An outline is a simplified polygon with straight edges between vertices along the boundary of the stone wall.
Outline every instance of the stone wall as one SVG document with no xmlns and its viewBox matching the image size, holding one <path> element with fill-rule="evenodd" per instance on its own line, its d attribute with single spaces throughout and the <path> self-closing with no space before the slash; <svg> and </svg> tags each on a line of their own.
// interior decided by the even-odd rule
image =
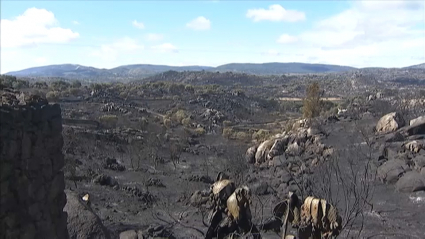
<svg viewBox="0 0 425 239">
<path fill-rule="evenodd" d="M 29 97 L 19 92 L 0 90 L 0 150 L 1 154 L 0 161 L 1 196 L 0 213 L 0 238 L 24 238 L 33 239 L 40 238 L 58 239 L 69 238 L 67 228 L 67 214 L 63 210 L 66 203 L 64 176 L 62 169 L 64 165 L 64 157 L 61 150 L 63 144 L 61 110 L 59 104 L 49 105 L 46 100 L 35 97 Z"/>
</svg>

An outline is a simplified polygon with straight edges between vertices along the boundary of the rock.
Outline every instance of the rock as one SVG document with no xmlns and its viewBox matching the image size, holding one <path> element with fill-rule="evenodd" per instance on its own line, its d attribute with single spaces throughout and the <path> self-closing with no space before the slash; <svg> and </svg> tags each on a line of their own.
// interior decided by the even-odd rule
<svg viewBox="0 0 425 239">
<path fill-rule="evenodd" d="M 146 183 L 148 187 L 149 186 L 162 187 L 166 187 L 162 182 L 160 179 L 156 178 L 149 178 Z"/>
<path fill-rule="evenodd" d="M 399 132 L 392 132 L 394 133 L 390 133 L 386 135 L 385 136 L 385 142 L 389 143 L 396 142 L 404 141 L 405 139 L 405 137 Z"/>
<path fill-rule="evenodd" d="M 421 191 L 425 190 L 425 176 L 415 171 L 411 171 L 406 173 L 397 181 L 397 182 L 395 186 L 397 191 L 402 192 L 408 192 L 408 193 L 417 191 Z"/>
<path fill-rule="evenodd" d="M 413 161 L 415 164 L 415 168 L 417 168 L 419 170 L 423 168 L 424 166 L 425 168 L 425 155 L 420 155 L 416 156 L 413 160 Z"/>
<path fill-rule="evenodd" d="M 138 235 L 136 231 L 134 230 L 126 230 L 128 231 L 121 232 L 119 235 L 119 239 L 138 239 Z"/>
<path fill-rule="evenodd" d="M 386 162 L 377 169 L 377 176 L 382 182 L 391 183 L 396 182 L 401 175 L 409 169 L 409 166 L 404 162 L 398 159 L 392 159 Z"/>
<path fill-rule="evenodd" d="M 118 182 L 110 176 L 101 174 L 101 175 L 96 176 L 93 180 L 93 183 L 100 184 L 100 185 L 104 185 L 114 187 L 112 186 L 118 185 Z"/>
<path fill-rule="evenodd" d="M 252 164 L 255 163 L 255 159 L 257 148 L 257 146 L 251 146 L 246 152 L 245 157 L 246 161 L 248 164 Z"/>
<path fill-rule="evenodd" d="M 293 143 L 289 145 L 288 146 L 285 152 L 289 155 L 296 156 L 300 155 L 301 151 L 301 149 L 300 145 L 296 142 Z"/>
<path fill-rule="evenodd" d="M 425 176 L 425 167 L 423 167 L 420 172 L 421 174 L 421 175 Z"/>
<path fill-rule="evenodd" d="M 317 128 L 313 128 L 311 127 L 307 129 L 307 137 L 311 137 L 313 136 L 321 133 Z"/>
<path fill-rule="evenodd" d="M 262 181 L 257 183 L 252 186 L 252 192 L 255 194 L 260 196 L 261 195 L 265 195 L 269 194 L 268 187 L 269 187 L 267 182 Z"/>
<path fill-rule="evenodd" d="M 378 122 L 376 126 L 376 131 L 379 133 L 388 133 L 393 132 L 397 130 L 405 125 L 405 122 L 402 116 L 399 112 L 393 112 L 383 116 Z"/>
<path fill-rule="evenodd" d="M 266 161 L 266 156 L 268 153 L 268 152 L 274 143 L 274 140 L 267 140 L 262 143 L 261 143 L 257 149 L 255 156 L 255 160 L 256 164 L 260 164 Z"/>
<path fill-rule="evenodd" d="M 423 144 L 419 141 L 413 140 L 415 141 L 411 141 L 405 144 L 404 143 L 404 148 L 411 151 L 412 152 L 417 153 L 423 148 Z"/>
<path fill-rule="evenodd" d="M 408 125 L 412 126 L 416 124 L 420 124 L 425 123 L 425 116 L 420 116 L 420 117 L 410 120 L 410 124 Z"/>
<path fill-rule="evenodd" d="M 143 231 L 141 230 L 140 229 L 137 233 L 138 239 L 147 239 L 148 237 L 149 236 L 145 236 Z"/>
<path fill-rule="evenodd" d="M 322 156 L 324 157 L 328 157 L 332 155 L 333 155 L 334 151 L 334 149 L 332 148 L 327 148 L 322 152 Z"/>
<path fill-rule="evenodd" d="M 108 158 L 107 157 L 106 162 L 104 166 L 105 169 L 108 169 L 116 171 L 123 171 L 125 170 L 125 166 L 121 165 L 115 158 Z"/>
<path fill-rule="evenodd" d="M 420 123 L 415 123 L 414 125 L 406 127 L 406 129 L 404 130 L 408 136 L 416 135 L 425 134 L 425 122 L 418 122 Z"/>
<path fill-rule="evenodd" d="M 199 206 L 204 204 L 208 202 L 209 198 L 208 196 L 203 196 L 203 193 L 201 191 L 197 190 L 192 195 L 190 199 L 190 204 L 193 206 Z"/>
<path fill-rule="evenodd" d="M 90 207 L 82 202 L 77 194 L 69 190 L 65 190 L 67 202 L 63 210 L 68 213 L 68 218 L 67 222 L 70 239 L 88 238 L 95 239 L 109 239 L 111 238 L 108 230 L 104 226 L 101 220 L 93 211 Z"/>
<path fill-rule="evenodd" d="M 274 157 L 282 154 L 285 152 L 285 148 L 287 145 L 290 137 L 286 136 L 285 137 L 277 139 L 276 139 L 267 156 L 267 159 L 270 160 L 274 158 Z"/>
</svg>

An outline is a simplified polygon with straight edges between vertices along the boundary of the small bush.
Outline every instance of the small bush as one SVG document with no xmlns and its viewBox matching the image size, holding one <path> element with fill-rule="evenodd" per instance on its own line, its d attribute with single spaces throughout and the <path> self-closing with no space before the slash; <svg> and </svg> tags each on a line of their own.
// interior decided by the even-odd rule
<svg viewBox="0 0 425 239">
<path fill-rule="evenodd" d="M 57 102 L 59 98 L 59 93 L 55 91 L 49 91 L 51 92 L 47 92 L 46 95 L 46 99 L 50 102 Z"/>
<path fill-rule="evenodd" d="M 174 117 L 175 121 L 181 123 L 183 119 L 187 118 L 187 115 L 185 111 L 183 110 L 178 110 L 174 115 Z"/>
<path fill-rule="evenodd" d="M 118 117 L 115 115 L 104 115 L 99 117 L 99 120 L 101 123 L 103 125 L 110 128 L 115 128 L 117 124 L 118 120 Z"/>
<path fill-rule="evenodd" d="M 261 129 L 257 131 L 252 134 L 252 139 L 254 139 L 258 141 L 262 141 L 266 139 L 270 136 L 270 131 L 268 130 Z"/>
<path fill-rule="evenodd" d="M 226 128 L 223 128 L 222 132 L 222 136 L 226 138 L 231 138 L 231 136 L 232 136 L 234 132 L 232 128 L 228 127 L 224 127 Z"/>
<path fill-rule="evenodd" d="M 187 118 L 182 119 L 181 124 L 184 126 L 189 126 L 191 122 L 191 121 L 190 117 L 185 117 Z"/>
<path fill-rule="evenodd" d="M 205 135 L 206 132 L 204 128 L 200 127 L 199 127 L 195 129 L 195 132 L 197 136 L 200 136 Z"/>
<path fill-rule="evenodd" d="M 141 130 L 147 129 L 145 128 L 147 127 L 149 122 L 148 121 L 146 118 L 147 117 L 142 117 L 140 120 L 140 126 Z"/>
<path fill-rule="evenodd" d="M 163 121 L 164 126 L 168 129 L 171 128 L 172 124 L 170 123 L 172 123 L 170 119 L 168 118 L 164 118 Z"/>
<path fill-rule="evenodd" d="M 223 124 L 223 127 L 228 127 L 232 125 L 232 122 L 228 120 L 224 120 L 222 124 Z"/>
<path fill-rule="evenodd" d="M 248 134 L 244 132 L 240 131 L 242 132 L 238 132 L 235 134 L 235 138 L 236 140 L 245 141 L 248 139 Z"/>
</svg>

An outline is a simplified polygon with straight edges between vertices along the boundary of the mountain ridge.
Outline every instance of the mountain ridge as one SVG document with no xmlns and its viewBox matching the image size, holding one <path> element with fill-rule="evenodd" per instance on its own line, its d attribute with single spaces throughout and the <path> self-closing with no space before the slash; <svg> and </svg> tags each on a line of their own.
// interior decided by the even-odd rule
<svg viewBox="0 0 425 239">
<path fill-rule="evenodd" d="M 376 67 L 358 68 L 341 65 L 322 64 L 291 62 L 285 63 L 273 62 L 265 63 L 232 63 L 220 65 L 216 67 L 195 65 L 181 66 L 160 65 L 152 64 L 139 64 L 123 65 L 108 69 L 104 68 L 98 68 L 76 64 L 59 64 L 33 67 L 17 71 L 9 72 L 5 74 L 20 77 L 58 77 L 77 78 L 118 77 L 139 78 L 148 77 L 160 73 L 168 71 L 204 71 L 234 72 L 261 75 L 298 74 L 340 72 L 345 72 L 353 70 L 366 69 Z M 397 68 L 400 69 L 425 68 L 425 63 L 421 64 Z M 378 67 L 382 69 L 394 69 L 392 68 L 384 68 Z"/>
</svg>

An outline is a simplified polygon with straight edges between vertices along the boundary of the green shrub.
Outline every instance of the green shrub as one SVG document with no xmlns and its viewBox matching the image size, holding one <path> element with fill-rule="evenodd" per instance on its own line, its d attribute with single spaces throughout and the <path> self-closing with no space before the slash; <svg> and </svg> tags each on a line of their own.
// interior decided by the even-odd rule
<svg viewBox="0 0 425 239">
<path fill-rule="evenodd" d="M 191 119 L 189 117 L 185 117 L 187 118 L 182 119 L 181 124 L 184 126 L 189 126 L 191 122 Z"/>
<path fill-rule="evenodd" d="M 174 115 L 174 120 L 179 123 L 181 123 L 183 119 L 187 118 L 187 115 L 185 110 L 178 110 Z"/>
<path fill-rule="evenodd" d="M 258 141 L 262 141 L 268 138 L 270 135 L 271 134 L 269 130 L 259 129 L 261 130 L 257 130 L 259 131 L 253 133 L 252 135 L 252 139 L 254 139 Z"/>
<path fill-rule="evenodd" d="M 232 122 L 228 120 L 224 120 L 222 124 L 223 124 L 223 127 L 228 127 L 232 125 Z"/>
<path fill-rule="evenodd" d="M 59 98 L 59 92 L 53 91 L 49 91 L 51 92 L 47 92 L 46 95 L 46 99 L 50 102 L 57 102 Z"/>
<path fill-rule="evenodd" d="M 197 136 L 201 136 L 205 134 L 206 133 L 205 129 L 201 127 L 198 127 L 194 130 Z"/>
<path fill-rule="evenodd" d="M 115 128 L 117 124 L 118 120 L 118 117 L 115 115 L 102 115 L 104 116 L 100 116 L 99 119 L 100 123 L 105 126 L 111 128 Z"/>
<path fill-rule="evenodd" d="M 245 141 L 248 140 L 248 134 L 244 132 L 240 131 L 241 132 L 237 132 L 234 137 L 236 137 L 234 138 L 241 141 Z"/>
<path fill-rule="evenodd" d="M 222 136 L 226 138 L 229 138 L 229 140 L 232 136 L 234 132 L 232 128 L 228 127 L 224 127 L 226 128 L 223 128 L 222 132 Z"/>
</svg>

